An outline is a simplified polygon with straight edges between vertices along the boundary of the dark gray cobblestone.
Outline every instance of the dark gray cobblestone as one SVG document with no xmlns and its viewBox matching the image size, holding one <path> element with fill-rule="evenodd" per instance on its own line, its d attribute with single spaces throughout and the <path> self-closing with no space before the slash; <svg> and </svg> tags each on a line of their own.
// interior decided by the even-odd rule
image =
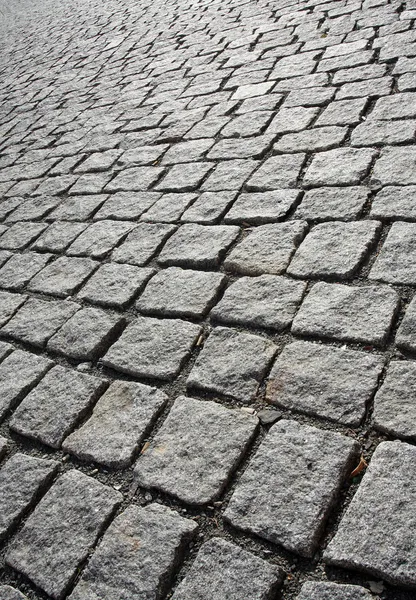
<svg viewBox="0 0 416 600">
<path fill-rule="evenodd" d="M 15 514 L 0 546 L 0 598 L 38 600 L 228 599 L 267 600 L 414 600 L 416 548 L 411 537 L 414 510 L 413 457 L 416 434 L 414 402 L 416 338 L 415 257 L 416 3 L 412 0 L 171 0 L 18 1 L 0 3 L 0 497 L 0 518 Z M 49 478 L 31 487 L 31 460 L 55 465 Z M 6 485 L 1 474 L 23 456 Z"/>
</svg>

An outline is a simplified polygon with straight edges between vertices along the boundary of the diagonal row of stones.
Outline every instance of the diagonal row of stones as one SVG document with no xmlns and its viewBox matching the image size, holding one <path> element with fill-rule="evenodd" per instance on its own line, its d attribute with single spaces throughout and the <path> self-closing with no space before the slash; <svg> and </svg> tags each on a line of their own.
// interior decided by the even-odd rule
<svg viewBox="0 0 416 600">
<path fill-rule="evenodd" d="M 101 2 L 53 4 L 39 0 L 33 5 L 7 8 L 0 32 L 0 434 L 0 540 L 4 547 L 0 575 L 0 600 L 52 599 L 89 600 L 277 600 L 375 600 L 410 600 L 416 585 L 415 505 L 416 373 L 416 206 L 416 41 L 414 0 L 272 0 L 210 2 Z"/>
</svg>

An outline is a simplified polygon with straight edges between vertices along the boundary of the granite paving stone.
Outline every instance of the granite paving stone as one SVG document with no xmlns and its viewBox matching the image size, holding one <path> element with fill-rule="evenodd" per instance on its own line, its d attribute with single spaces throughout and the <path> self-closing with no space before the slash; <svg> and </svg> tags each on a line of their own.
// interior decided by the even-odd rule
<svg viewBox="0 0 416 600">
<path fill-rule="evenodd" d="M 389 365 L 386 378 L 375 396 L 373 417 L 374 427 L 379 430 L 398 437 L 416 439 L 416 406 L 413 400 L 416 381 L 416 364 L 412 361 L 392 361 Z"/>
<path fill-rule="evenodd" d="M 128 325 L 118 340 L 110 348 L 101 360 L 102 364 L 124 373 L 141 377 L 147 377 L 165 380 L 171 380 L 177 376 L 185 360 L 189 355 L 201 332 L 201 326 L 177 319 L 165 319 L 161 320 L 148 317 L 138 317 Z"/>
<path fill-rule="evenodd" d="M 0 365 L 0 389 L 1 393 L 0 412 L 0 419 L 3 419 L 9 410 L 15 408 L 22 399 L 41 379 L 45 374 L 54 365 L 51 360 L 17 349 L 4 359 Z M 19 378 L 16 377 L 16 373 L 19 373 Z"/>
<path fill-rule="evenodd" d="M 70 301 L 48 301 L 36 298 L 29 298 L 26 302 L 0 331 L 5 336 L 21 341 L 26 342 L 38 347 L 44 347 L 49 338 L 72 316 L 81 308 L 80 305 Z"/>
<path fill-rule="evenodd" d="M 223 192 L 226 190 L 230 190 L 234 192 L 240 188 L 258 165 L 258 161 L 246 159 L 241 160 L 238 159 L 234 160 L 230 160 L 218 164 L 201 186 L 201 190 L 208 191 L 214 191 Z"/>
<path fill-rule="evenodd" d="M 0 362 L 14 350 L 14 347 L 10 344 L 6 342 L 1 342 L 0 340 Z"/>
<path fill-rule="evenodd" d="M 416 283 L 416 267 L 415 263 L 416 255 L 416 242 L 415 238 L 416 230 L 416 224 L 397 221 L 393 224 L 370 272 L 369 278 L 395 284 L 400 284 L 411 285 Z"/>
<path fill-rule="evenodd" d="M 119 492 L 76 470 L 71 470 L 61 476 L 39 503 L 9 547 L 6 556 L 6 563 L 13 568 L 26 576 L 36 585 L 55 600 L 62 599 L 77 573 L 80 564 L 85 560 L 115 509 L 121 502 L 122 496 Z M 40 547 L 43 552 L 37 552 Z"/>
<path fill-rule="evenodd" d="M 354 222 L 329 222 L 316 225 L 308 234 L 297 250 L 287 270 L 288 274 L 298 277 L 306 278 L 311 277 L 334 277 L 343 279 L 350 278 L 354 275 L 374 244 L 382 225 L 376 221 L 365 220 Z"/>
<path fill-rule="evenodd" d="M 372 457 L 370 464 L 354 497 L 342 519 L 334 538 L 330 542 L 324 554 L 324 559 L 326 563 L 369 573 L 395 585 L 416 587 L 415 542 L 412 533 L 414 525 L 416 496 L 414 483 L 415 479 L 415 448 L 404 442 L 381 442 Z"/>
<path fill-rule="evenodd" d="M 164 592 L 178 562 L 178 558 L 184 551 L 196 533 L 197 525 L 193 520 L 182 517 L 176 512 L 158 504 L 152 504 L 145 507 L 130 506 L 113 521 L 91 559 L 86 570 L 70 596 L 70 600 L 123 600 L 127 597 L 134 597 L 149 600 L 160 600 Z"/>
<path fill-rule="evenodd" d="M 388 121 L 375 121 L 370 120 L 357 126 L 354 130 L 351 137 L 351 142 L 353 146 L 385 145 L 394 144 L 409 143 L 414 139 L 416 131 L 416 120 Z"/>
<path fill-rule="evenodd" d="M 295 341 L 285 347 L 272 368 L 267 385 L 266 398 L 269 403 L 288 409 L 327 419 L 355 427 L 361 423 L 365 415 L 367 407 L 376 389 L 384 360 L 379 356 L 353 350 L 301 341 Z"/>
<path fill-rule="evenodd" d="M 12 290 L 21 290 L 37 273 L 43 269 L 52 258 L 52 254 L 43 254 L 32 252 L 28 252 L 24 254 L 14 254 L 0 269 L 0 288 Z"/>
<path fill-rule="evenodd" d="M 61 253 L 86 229 L 87 224 L 75 222 L 55 221 L 42 233 L 32 245 L 32 248 L 36 250 L 45 251 L 56 253 Z"/>
<path fill-rule="evenodd" d="M 416 221 L 416 207 L 413 200 L 416 193 L 416 186 L 386 186 L 379 191 L 372 202 L 370 216 L 375 219 L 388 220 Z"/>
<path fill-rule="evenodd" d="M 295 213 L 296 218 L 309 220 L 318 222 L 335 220 L 348 221 L 357 219 L 360 215 L 366 203 L 370 193 L 370 189 L 361 186 L 339 187 L 321 187 L 314 189 L 308 190 L 305 194 Z M 370 215 L 374 218 L 382 218 L 372 211 Z"/>
<path fill-rule="evenodd" d="M 226 270 L 244 275 L 281 274 L 285 271 L 297 247 L 303 239 L 307 229 L 307 224 L 301 220 L 283 223 L 262 225 L 253 229 L 243 240 L 234 247 L 224 262 L 224 266 Z"/>
<path fill-rule="evenodd" d="M 181 221 L 184 222 L 193 222 L 208 225 L 217 223 L 232 204 L 236 197 L 236 193 L 232 191 L 217 191 L 215 192 L 203 192 L 193 204 L 182 214 Z"/>
<path fill-rule="evenodd" d="M 29 283 L 28 288 L 30 291 L 62 297 L 74 294 L 81 286 L 91 274 L 95 271 L 99 264 L 95 261 L 88 258 L 67 257 L 61 256 L 41 270 Z"/>
<path fill-rule="evenodd" d="M 54 196 L 41 196 L 27 199 L 18 206 L 7 218 L 7 222 L 13 222 L 38 220 L 45 216 L 61 202 L 61 198 Z"/>
<path fill-rule="evenodd" d="M 178 266 L 189 268 L 209 269 L 218 266 L 227 250 L 236 239 L 239 233 L 239 228 L 236 226 L 217 225 L 213 226 L 206 226 L 195 223 L 188 223 L 181 226 L 169 239 L 164 246 L 158 258 L 158 262 L 163 266 Z"/>
<path fill-rule="evenodd" d="M 84 461 L 93 461 L 111 468 L 123 468 L 130 465 L 144 437 L 166 403 L 168 397 L 156 388 L 134 382 L 114 381 L 98 401 L 94 408 L 91 416 L 83 425 L 68 436 L 62 445 L 65 452 L 69 452 Z"/>
<path fill-rule="evenodd" d="M 26 396 L 14 413 L 10 422 L 10 428 L 21 435 L 34 439 L 54 448 L 59 448 L 62 442 L 103 392 L 107 386 L 106 382 L 98 378 L 57 365 L 50 370 L 43 378 L 41 382 Z"/>
<path fill-rule="evenodd" d="M 91 154 L 75 168 L 74 173 L 80 173 L 94 172 L 107 171 L 114 164 L 122 151 L 114 149 L 115 150 L 109 150 L 102 152 L 94 152 Z"/>
<path fill-rule="evenodd" d="M 286 134 L 281 137 L 278 142 L 274 144 L 273 150 L 277 153 L 285 153 L 308 152 L 328 150 L 337 147 L 343 142 L 347 135 L 348 131 L 347 127 L 329 126 L 303 130 L 300 132 Z"/>
<path fill-rule="evenodd" d="M 99 191 L 105 186 L 105 192 L 116 192 L 125 191 L 123 192 L 145 191 L 154 185 L 160 178 L 165 171 L 165 169 L 161 167 L 151 166 L 143 166 L 139 167 L 131 167 L 121 171 L 108 183 L 109 178 L 105 181 Z"/>
<path fill-rule="evenodd" d="M 0 291 L 0 326 L 6 324 L 9 320 L 24 303 L 27 299 L 27 296 L 22 294 L 17 294 L 4 291 Z"/>
<path fill-rule="evenodd" d="M 233 204 L 231 208 L 226 214 L 224 219 L 225 223 L 234 223 L 239 224 L 244 223 L 257 224 L 272 223 L 283 219 L 289 211 L 296 203 L 300 195 L 300 191 L 296 190 L 286 189 L 266 192 L 254 193 L 242 193 Z"/>
<path fill-rule="evenodd" d="M 79 177 L 74 185 L 70 189 L 68 193 L 75 196 L 81 195 L 96 194 L 101 194 L 111 178 L 111 174 L 105 173 L 87 173 L 89 174 L 84 174 Z"/>
<path fill-rule="evenodd" d="M 301 131 L 307 128 L 318 114 L 319 112 L 319 108 L 314 107 L 296 106 L 298 107 L 281 107 L 276 116 L 268 127 L 267 132 L 270 133 L 281 134 Z"/>
<path fill-rule="evenodd" d="M 277 349 L 275 345 L 266 338 L 246 333 L 242 333 L 226 327 L 218 327 L 213 329 L 204 345 L 203 349 L 196 361 L 187 380 L 188 389 L 195 389 L 217 393 L 246 402 L 252 401 L 256 395 L 260 384 Z"/>
<path fill-rule="evenodd" d="M 5 586 L 0 585 L 0 597 L 4 600 L 28 600 L 27 596 L 23 595 L 21 592 L 16 589 L 11 587 L 12 586 L 4 585 Z"/>
<path fill-rule="evenodd" d="M 403 319 L 398 330 L 396 337 L 396 345 L 401 349 L 405 351 L 416 352 L 416 299 L 414 298 L 409 304 L 407 308 Z"/>
<path fill-rule="evenodd" d="M 66 199 L 54 210 L 46 217 L 48 221 L 60 220 L 65 221 L 83 221 L 89 219 L 98 209 L 108 197 L 108 195 L 100 194 L 95 194 L 93 195 L 77 196 L 75 195 Z"/>
<path fill-rule="evenodd" d="M 169 267 L 157 273 L 147 285 L 136 304 L 141 313 L 159 316 L 163 316 L 200 318 L 206 314 L 215 302 L 226 280 L 225 276 L 220 273 L 196 271 L 177 267 Z"/>
<path fill-rule="evenodd" d="M 102 258 L 109 254 L 114 247 L 137 225 L 132 222 L 125 222 L 113 220 L 101 220 L 93 223 L 71 244 L 67 251 L 68 256 L 88 256 L 92 258 Z"/>
<path fill-rule="evenodd" d="M 306 290 L 306 283 L 294 281 L 279 276 L 271 275 L 262 275 L 258 277 L 242 277 L 228 287 L 220 302 L 211 310 L 211 319 L 230 325 L 258 327 L 266 327 L 280 332 L 290 326 Z"/>
<path fill-rule="evenodd" d="M 304 583 L 296 600 L 374 600 L 374 596 L 366 589 L 360 586 L 345 584 L 339 584 L 331 582 L 311 582 Z"/>
<path fill-rule="evenodd" d="M 36 498 L 49 483 L 56 472 L 59 464 L 55 461 L 51 460 L 45 460 L 19 453 L 15 453 L 0 469 L 0 498 L 2 509 L 0 517 L 0 539 L 3 540 L 17 524 L 24 514 L 33 504 Z"/>
<path fill-rule="evenodd" d="M 416 164 L 416 148 L 413 146 L 398 146 L 396 147 L 387 147 L 383 149 L 380 156 L 376 162 L 372 174 L 371 181 L 374 186 L 397 185 L 412 185 L 416 184 L 415 166 Z"/>
<path fill-rule="evenodd" d="M 370 115 L 371 120 L 390 120 L 416 117 L 416 111 L 415 104 L 416 94 L 411 92 L 405 92 L 378 99 Z"/>
<path fill-rule="evenodd" d="M 338 100 L 329 104 L 324 110 L 315 122 L 315 126 L 342 125 L 353 125 L 359 123 L 367 102 L 367 98 L 358 98 L 354 99 Z"/>
<path fill-rule="evenodd" d="M 4 265 L 11 256 L 13 256 L 13 252 L 12 252 L 5 250 L 0 250 L 0 267 Z"/>
<path fill-rule="evenodd" d="M 296 335 L 316 336 L 325 338 L 383 346 L 390 331 L 398 305 L 398 296 L 394 290 L 386 286 L 381 287 L 371 286 L 356 287 L 344 285 L 318 282 L 313 287 L 304 301 L 293 322 L 291 331 Z"/>
<path fill-rule="evenodd" d="M 211 171 L 214 166 L 214 163 L 202 162 L 198 162 L 196 163 L 184 163 L 175 165 L 171 167 L 166 175 L 162 180 L 155 188 L 157 191 L 178 192 L 183 192 L 192 191 L 198 188 L 205 176 Z"/>
<path fill-rule="evenodd" d="M 146 223 L 140 223 L 134 228 L 123 242 L 113 252 L 111 256 L 114 261 L 123 263 L 127 263 L 138 266 L 144 266 L 158 251 L 169 237 L 176 231 L 176 227 L 172 224 Z"/>
<path fill-rule="evenodd" d="M 172 600 L 209 600 L 214 597 L 218 600 L 238 600 L 243 597 L 247 600 L 267 600 L 276 589 L 282 578 L 280 570 L 276 567 L 222 538 L 213 538 L 202 546 L 188 574 L 175 590 Z"/>
<path fill-rule="evenodd" d="M 185 210 L 196 200 L 198 196 L 192 193 L 174 193 L 170 194 L 165 194 L 158 200 L 142 215 L 141 220 L 144 221 L 173 223 L 179 221 Z"/>
<path fill-rule="evenodd" d="M 144 288 L 149 279 L 156 271 L 151 268 L 140 268 L 132 265 L 113 262 L 104 264 L 97 270 L 83 287 L 78 294 L 78 298 L 99 305 L 112 307 L 123 308 L 135 299 L 135 298 Z"/>
<path fill-rule="evenodd" d="M 10 226 L 8 229 L 4 227 L 0 234 L 0 248 L 11 250 L 21 250 L 33 242 L 47 227 L 45 223 L 19 221 Z"/>
<path fill-rule="evenodd" d="M 48 351 L 49 350 L 68 357 L 80 360 L 94 360 L 103 354 L 120 332 L 126 320 L 119 315 L 110 314 L 98 308 L 90 307 L 82 308 L 69 318 L 55 334 L 50 339 L 47 344 Z"/>
<path fill-rule="evenodd" d="M 110 195 L 106 201 L 102 205 L 100 209 L 94 215 L 94 220 L 106 219 L 121 220 L 136 220 L 156 202 L 161 197 L 161 193 L 153 192 L 134 192 L 118 192 Z"/>
<path fill-rule="evenodd" d="M 344 147 L 346 148 L 339 148 L 316 154 L 313 158 L 311 163 L 307 169 L 303 181 L 304 185 L 308 187 L 356 185 L 366 176 L 369 170 L 371 162 L 375 156 L 375 151 L 370 148 L 360 149 Z"/>
<path fill-rule="evenodd" d="M 296 187 L 297 179 L 300 173 L 302 166 L 305 161 L 305 154 L 284 154 L 269 158 L 263 164 L 247 182 L 245 187 L 250 191 L 258 191 L 277 190 L 281 188 L 289 188 Z"/>
<path fill-rule="evenodd" d="M 208 153 L 208 159 L 212 160 L 254 158 L 254 159 L 263 157 L 265 153 L 269 150 L 276 136 L 268 131 L 266 134 L 260 135 L 253 138 L 248 142 L 246 139 L 231 138 L 227 138 L 219 140 Z"/>
<path fill-rule="evenodd" d="M 214 402 L 194 399 L 180 396 L 175 402 L 167 418 L 153 440 L 141 453 L 135 467 L 135 478 L 142 487 L 160 490 L 176 497 L 189 504 L 200 505 L 209 503 L 220 495 L 231 475 L 238 465 L 255 433 L 258 423 L 257 419 L 236 409 L 228 409 Z"/>
<path fill-rule="evenodd" d="M 283 420 L 273 426 L 260 446 L 237 485 L 224 514 L 226 520 L 236 527 L 255 534 L 302 556 L 311 557 L 318 546 L 326 520 L 337 499 L 340 489 L 358 451 L 358 444 L 351 439 L 337 433 L 326 431 L 292 421 Z"/>
</svg>

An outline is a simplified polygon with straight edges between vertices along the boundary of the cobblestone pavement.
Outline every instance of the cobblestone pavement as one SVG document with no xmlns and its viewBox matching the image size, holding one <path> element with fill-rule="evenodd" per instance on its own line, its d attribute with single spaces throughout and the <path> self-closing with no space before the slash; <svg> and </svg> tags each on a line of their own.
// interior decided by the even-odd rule
<svg viewBox="0 0 416 600">
<path fill-rule="evenodd" d="M 416 145 L 416 0 L 385 0 L 35 0 L 0 1 L 0 563 L 0 600 L 411 600 L 416 598 Z"/>
</svg>

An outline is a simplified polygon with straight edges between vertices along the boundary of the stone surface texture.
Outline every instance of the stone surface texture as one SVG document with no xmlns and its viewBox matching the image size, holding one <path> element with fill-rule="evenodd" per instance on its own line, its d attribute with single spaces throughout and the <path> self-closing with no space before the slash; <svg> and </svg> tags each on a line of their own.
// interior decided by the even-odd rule
<svg viewBox="0 0 416 600">
<path fill-rule="evenodd" d="M 375 600 L 415 600 L 415 544 L 407 535 L 413 524 L 414 469 L 401 450 L 384 475 L 366 490 L 366 465 L 377 465 L 379 444 L 401 442 L 410 456 L 416 441 L 416 0 L 379 0 L 0 0 L 0 472 L 20 456 L 27 457 L 12 473 L 10 485 L 0 481 L 0 519 L 12 514 L 0 546 L 0 597 L 23 596 L 29 600 L 294 600 L 298 597 L 367 600 L 369 591 Z M 52 479 L 31 487 L 25 461 L 57 462 Z M 323 556 L 338 538 L 339 567 L 324 569 Z M 341 525 L 363 487 L 365 496 L 350 529 Z M 192 541 L 186 531 L 196 523 L 199 529 Z"/>
</svg>

